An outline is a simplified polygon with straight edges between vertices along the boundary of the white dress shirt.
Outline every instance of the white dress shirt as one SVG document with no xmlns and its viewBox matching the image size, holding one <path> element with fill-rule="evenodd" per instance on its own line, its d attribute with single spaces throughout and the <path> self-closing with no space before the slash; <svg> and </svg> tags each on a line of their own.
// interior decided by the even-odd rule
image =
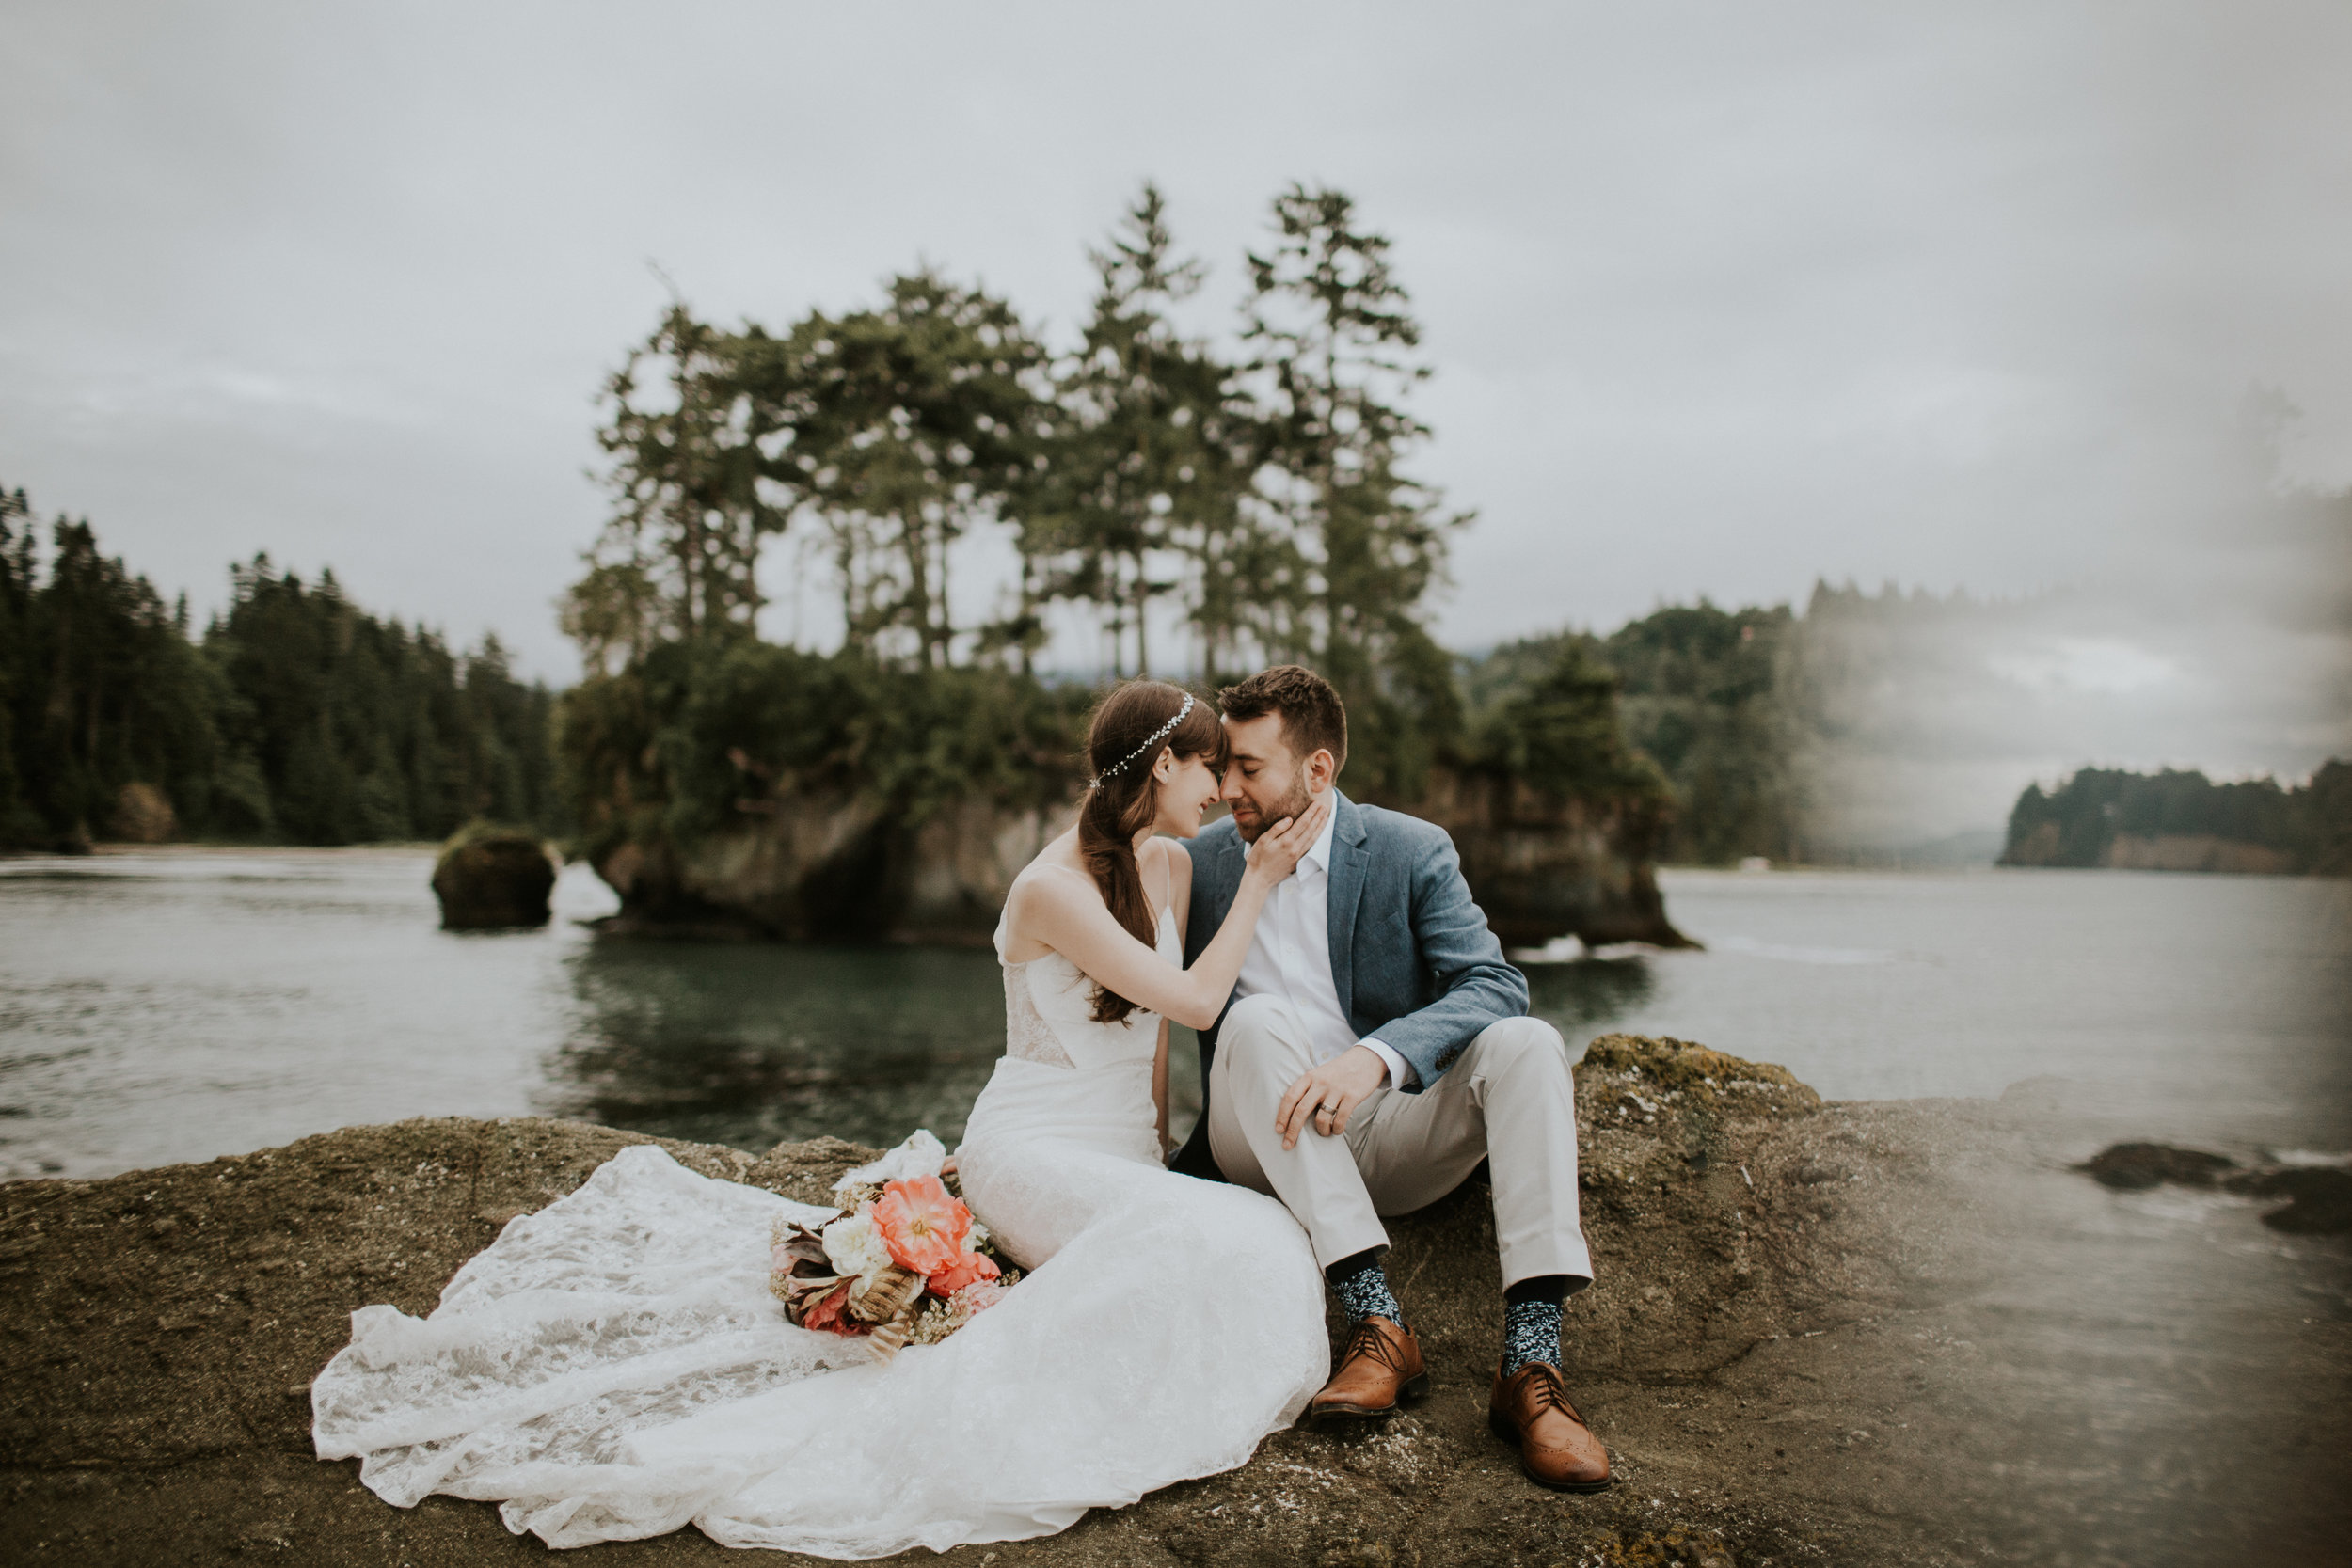
<svg viewBox="0 0 2352 1568">
<path fill-rule="evenodd" d="M 1390 1085 L 1401 1087 L 1412 1080 L 1412 1069 L 1398 1053 L 1377 1038 L 1358 1039 L 1339 1002 L 1331 968 L 1328 929 L 1329 863 L 1336 822 L 1335 811 L 1292 874 L 1275 888 L 1259 920 L 1239 975 L 1238 996 L 1270 993 L 1289 1001 L 1306 1028 L 1319 1061 L 1330 1061 L 1359 1043 L 1371 1049 L 1385 1064 Z"/>
</svg>

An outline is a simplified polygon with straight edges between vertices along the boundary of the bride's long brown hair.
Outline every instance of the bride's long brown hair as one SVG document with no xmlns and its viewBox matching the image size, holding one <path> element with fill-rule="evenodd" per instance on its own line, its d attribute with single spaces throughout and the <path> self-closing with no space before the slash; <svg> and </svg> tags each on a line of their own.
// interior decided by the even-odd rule
<svg viewBox="0 0 2352 1568">
<path fill-rule="evenodd" d="M 1097 780 L 1082 800 L 1077 827 L 1077 847 L 1114 918 L 1140 942 L 1152 946 L 1157 939 L 1135 849 L 1135 836 L 1151 826 L 1155 817 L 1157 786 L 1152 770 L 1164 747 L 1180 760 L 1205 756 L 1213 768 L 1222 768 L 1226 746 L 1223 728 L 1210 704 L 1197 699 L 1181 722 L 1158 743 L 1151 738 L 1176 717 L 1188 697 L 1184 689 L 1167 682 L 1140 679 L 1120 685 L 1103 698 L 1090 719 L 1086 752 L 1089 774 Z M 1098 1022 L 1123 1022 L 1136 1008 L 1136 1003 L 1097 985 L 1091 1013 Z M 1148 754 L 1135 754 L 1148 745 Z"/>
</svg>

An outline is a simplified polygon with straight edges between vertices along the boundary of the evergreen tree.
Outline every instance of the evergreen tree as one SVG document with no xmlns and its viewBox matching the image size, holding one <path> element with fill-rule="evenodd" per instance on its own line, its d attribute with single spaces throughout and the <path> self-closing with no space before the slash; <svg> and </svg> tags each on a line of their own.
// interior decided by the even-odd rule
<svg viewBox="0 0 2352 1568">
<path fill-rule="evenodd" d="M 749 409 L 744 429 L 765 456 L 761 473 L 797 496 L 823 529 L 839 578 L 849 643 L 861 650 L 944 668 L 960 651 L 949 602 L 952 546 L 975 526 L 1010 517 L 1034 485 L 1047 405 L 1040 394 L 1043 352 L 1009 305 L 981 289 L 954 284 L 929 270 L 891 279 L 884 306 L 834 319 L 814 312 L 780 340 L 752 327 L 738 341 L 724 387 Z"/>
<path fill-rule="evenodd" d="M 1621 720 L 1629 740 L 1653 759 L 1672 783 L 1677 809 L 1664 850 L 1669 859 L 1720 864 L 1754 854 L 1790 861 L 1802 841 L 1801 792 L 1793 763 L 1805 735 L 1782 689 L 1795 621 L 1788 605 L 1724 610 L 1702 599 L 1698 605 L 1661 609 L 1599 641 L 1596 655 L 1621 676 Z"/>
<path fill-rule="evenodd" d="M 216 814 L 222 830 L 316 844 L 442 838 L 474 816 L 546 825 L 553 815 L 552 699 L 543 688 L 516 681 L 495 637 L 472 654 L 454 654 L 437 634 L 369 616 L 349 602 L 330 571 L 312 587 L 262 557 L 233 572 L 231 605 L 207 632 L 204 650 L 221 672 L 230 694 L 222 708 L 229 751 Z"/>
<path fill-rule="evenodd" d="M 151 584 L 100 550 L 89 524 L 56 518 L 47 581 L 38 586 L 28 509 L 19 496 L 10 510 L 24 520 L 24 531 L 10 542 L 7 586 L 9 683 L 8 719 L 14 776 L 8 833 L 20 841 L 76 847 L 111 832 L 125 785 L 140 784 L 155 791 L 182 815 L 199 811 L 215 745 L 204 673 Z"/>
<path fill-rule="evenodd" d="M 231 602 L 197 645 L 189 641 L 185 596 L 168 608 L 148 581 L 102 551 L 90 525 L 58 518 L 44 578 L 22 493 L 0 493 L 0 844 L 72 848 L 109 835 L 170 828 L 197 835 L 326 844 L 443 837 L 472 816 L 555 827 L 550 693 L 516 678 L 496 638 L 470 654 L 453 654 L 436 634 L 372 617 L 349 603 L 329 572 L 313 588 L 262 558 L 231 571 Z"/>
<path fill-rule="evenodd" d="M 1132 633 L 1135 673 L 1151 673 L 1150 625 L 1155 602 L 1190 588 L 1189 619 L 1206 633 L 1207 588 L 1230 550 L 1248 469 L 1249 430 L 1228 410 L 1231 370 L 1201 344 L 1180 336 L 1167 311 L 1198 290 L 1204 269 L 1197 260 L 1176 260 L 1160 191 L 1148 182 L 1105 249 L 1089 252 L 1100 282 L 1079 350 L 1057 382 L 1060 406 L 1057 437 L 1047 446 L 1041 499 L 1024 534 L 1024 554 L 1050 562 L 1045 596 L 1080 599 L 1097 607 L 1109 640 L 1113 674 L 1127 673 L 1126 641 Z"/>
<path fill-rule="evenodd" d="M 1351 198 L 1339 192 L 1295 184 L 1273 202 L 1274 245 L 1248 257 L 1252 289 L 1243 338 L 1253 353 L 1247 371 L 1260 409 L 1259 490 L 1269 524 L 1248 551 L 1252 593 L 1241 605 L 1265 652 L 1310 661 L 1340 689 L 1369 753 L 1361 788 L 1409 793 L 1427 756 L 1426 741 L 1449 732 L 1457 720 L 1449 661 L 1425 629 L 1423 599 L 1443 576 L 1448 535 L 1469 516 L 1442 515 L 1435 493 L 1401 474 L 1398 463 L 1429 431 L 1404 407 L 1404 399 L 1430 372 L 1409 355 L 1421 339 L 1406 291 L 1391 274 L 1387 238 L 1359 226 Z"/>
<path fill-rule="evenodd" d="M 31 600 L 35 586 L 34 531 L 28 501 L 21 487 L 13 492 L 0 491 L 0 845 L 33 842 L 40 835 L 41 824 L 25 794 L 24 777 L 16 756 L 16 708 L 32 677 L 30 637 Z"/>
<path fill-rule="evenodd" d="M 776 494 L 752 428 L 753 409 L 733 373 L 736 341 L 697 320 L 675 302 L 654 332 L 609 380 L 605 393 L 612 414 L 598 441 L 614 461 L 607 479 L 615 499 L 614 513 L 587 558 L 591 569 L 563 602 L 564 624 L 595 668 L 633 661 L 660 638 L 692 639 L 748 631 L 762 601 L 755 572 L 761 545 L 788 521 L 790 497 Z"/>
<path fill-rule="evenodd" d="M 2166 768 L 2151 776 L 2120 769 L 2084 768 L 2049 793 L 2032 784 L 2020 795 L 2010 818 L 2003 863 L 2078 867 L 2101 866 L 2117 837 L 2208 837 L 2278 851 L 2295 870 L 2340 876 L 2352 867 L 2352 766 L 2331 759 L 2302 784 L 2284 789 L 2269 777 L 2215 784 L 2201 771 Z"/>
</svg>

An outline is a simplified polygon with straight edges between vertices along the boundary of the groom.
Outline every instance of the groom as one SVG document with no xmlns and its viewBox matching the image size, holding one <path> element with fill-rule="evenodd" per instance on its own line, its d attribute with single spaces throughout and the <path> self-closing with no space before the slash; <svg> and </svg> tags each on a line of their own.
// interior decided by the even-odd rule
<svg viewBox="0 0 2352 1568">
<path fill-rule="evenodd" d="M 1205 1110 L 1173 1168 L 1276 1195 L 1303 1224 L 1351 1329 L 1337 1369 L 1309 1406 L 1312 1419 L 1386 1416 L 1430 1383 L 1419 1344 L 1382 1273 L 1387 1236 L 1379 1218 L 1428 1206 L 1489 1161 L 1505 1295 L 1504 1345 L 1489 1404 L 1492 1427 L 1519 1447 L 1524 1473 L 1551 1489 L 1593 1493 L 1609 1483 L 1608 1453 L 1567 1401 L 1558 1368 L 1562 1301 L 1593 1275 L 1579 1222 L 1573 1085 L 1562 1037 L 1550 1025 L 1525 1016 L 1529 992 L 1471 899 L 1448 834 L 1419 819 L 1351 802 L 1333 789 L 1348 751 L 1343 705 L 1327 681 L 1296 665 L 1269 669 L 1219 693 L 1231 752 L 1221 792 L 1232 814 L 1186 844 L 1195 866 L 1185 963 L 1204 949 L 1229 911 L 1244 870 L 1244 844 L 1330 792 L 1337 810 L 1262 914 L 1232 1000 L 1216 1024 L 1200 1035 Z"/>
</svg>

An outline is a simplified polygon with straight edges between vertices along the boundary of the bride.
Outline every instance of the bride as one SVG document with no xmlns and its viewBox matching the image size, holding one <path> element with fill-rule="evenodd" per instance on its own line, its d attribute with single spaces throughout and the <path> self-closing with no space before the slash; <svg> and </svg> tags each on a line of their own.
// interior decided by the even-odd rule
<svg viewBox="0 0 2352 1568">
<path fill-rule="evenodd" d="M 376 1305 L 353 1313 L 353 1338 L 313 1385 L 314 1443 L 321 1458 L 360 1457 L 362 1481 L 399 1507 L 436 1493 L 500 1502 L 507 1527 L 562 1547 L 660 1534 L 691 1522 L 721 1543 L 852 1559 L 1042 1535 L 1173 1481 L 1233 1468 L 1300 1411 L 1328 1371 L 1321 1276 L 1303 1230 L 1274 1198 L 1168 1172 L 1167 1022 L 1212 1024 L 1232 993 L 1262 907 L 1320 832 L 1325 804 L 1257 839 L 1233 910 L 1190 971 L 1181 967 L 1190 860 L 1158 834 L 1192 837 L 1216 794 L 1223 727 L 1211 710 L 1173 685 L 1137 680 L 1105 697 L 1089 729 L 1091 781 L 1075 828 L 1048 846 L 1014 881 L 996 937 L 1007 997 L 1007 1051 L 974 1107 L 958 1160 L 967 1201 L 1028 1276 L 953 1337 L 873 1364 L 861 1342 L 789 1325 L 767 1288 L 769 1231 L 777 1215 L 816 1222 L 830 1212 L 687 1171 L 652 1144 L 625 1148 L 571 1196 L 516 1221 L 455 1275 L 426 1320 Z"/>
</svg>

